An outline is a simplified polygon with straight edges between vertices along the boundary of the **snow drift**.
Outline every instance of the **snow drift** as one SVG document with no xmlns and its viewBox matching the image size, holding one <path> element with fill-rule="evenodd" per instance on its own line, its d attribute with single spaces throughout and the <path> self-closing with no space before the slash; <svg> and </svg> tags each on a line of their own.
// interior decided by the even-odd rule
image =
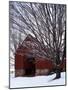
<svg viewBox="0 0 68 90">
<path fill-rule="evenodd" d="M 30 87 L 43 86 L 48 86 L 61 85 L 65 85 L 65 72 L 62 72 L 61 74 L 61 78 L 60 79 L 52 80 L 55 78 L 56 74 L 46 76 L 42 76 L 28 77 L 16 77 L 16 79 L 12 73 L 10 76 L 10 88 L 15 88 L 26 87 Z"/>
</svg>

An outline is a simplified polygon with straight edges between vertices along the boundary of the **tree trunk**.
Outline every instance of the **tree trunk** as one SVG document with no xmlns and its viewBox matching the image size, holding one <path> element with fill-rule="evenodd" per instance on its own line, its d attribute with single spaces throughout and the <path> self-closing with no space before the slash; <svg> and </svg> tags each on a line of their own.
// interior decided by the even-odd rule
<svg viewBox="0 0 68 90">
<path fill-rule="evenodd" d="M 60 78 L 61 77 L 61 73 L 59 72 L 57 72 L 56 75 L 56 79 Z"/>
<path fill-rule="evenodd" d="M 56 71 L 56 79 L 60 78 L 61 76 L 61 74 L 59 66 L 57 66 Z"/>
<path fill-rule="evenodd" d="M 59 49 L 57 49 L 56 58 L 56 79 L 60 78 L 61 77 L 60 64 L 60 54 L 59 56 L 60 52 L 59 54 Z"/>
</svg>

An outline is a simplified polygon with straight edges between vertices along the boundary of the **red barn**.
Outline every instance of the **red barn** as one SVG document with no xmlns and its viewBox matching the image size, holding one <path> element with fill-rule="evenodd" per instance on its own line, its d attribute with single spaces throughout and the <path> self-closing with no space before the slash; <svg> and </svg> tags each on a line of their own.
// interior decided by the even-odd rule
<svg viewBox="0 0 68 90">
<path fill-rule="evenodd" d="M 29 76 L 42 75 L 46 75 L 53 69 L 54 65 L 52 61 L 46 58 L 44 58 L 42 52 L 39 51 L 39 49 L 42 50 L 39 44 L 39 43 L 36 38 L 35 38 L 30 35 L 28 35 L 21 45 L 20 45 L 16 51 L 15 56 L 15 74 L 16 78 L 18 76 Z"/>
</svg>

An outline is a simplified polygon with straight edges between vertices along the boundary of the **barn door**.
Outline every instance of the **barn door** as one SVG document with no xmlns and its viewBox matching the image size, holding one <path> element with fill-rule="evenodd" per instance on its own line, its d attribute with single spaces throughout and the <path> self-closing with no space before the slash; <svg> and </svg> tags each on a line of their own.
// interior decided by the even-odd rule
<svg viewBox="0 0 68 90">
<path fill-rule="evenodd" d="M 25 71 L 26 73 L 25 72 L 26 76 L 34 76 L 35 74 L 35 63 L 33 62 L 35 62 L 34 58 L 27 58 L 27 64 L 28 66 Z"/>
</svg>

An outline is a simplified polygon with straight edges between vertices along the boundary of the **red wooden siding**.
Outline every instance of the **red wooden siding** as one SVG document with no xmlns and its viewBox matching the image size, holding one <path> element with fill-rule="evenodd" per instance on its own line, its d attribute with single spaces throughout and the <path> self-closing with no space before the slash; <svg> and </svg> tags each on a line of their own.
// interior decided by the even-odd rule
<svg viewBox="0 0 68 90">
<path fill-rule="evenodd" d="M 24 68 L 24 61 L 23 56 L 19 55 L 21 54 L 16 54 L 15 57 L 15 69 L 20 69 Z"/>
<path fill-rule="evenodd" d="M 39 69 L 47 69 L 52 70 L 54 66 L 53 62 L 49 60 L 45 60 L 44 58 L 44 60 L 40 59 L 41 60 L 37 60 L 36 63 L 36 68 Z"/>
</svg>

